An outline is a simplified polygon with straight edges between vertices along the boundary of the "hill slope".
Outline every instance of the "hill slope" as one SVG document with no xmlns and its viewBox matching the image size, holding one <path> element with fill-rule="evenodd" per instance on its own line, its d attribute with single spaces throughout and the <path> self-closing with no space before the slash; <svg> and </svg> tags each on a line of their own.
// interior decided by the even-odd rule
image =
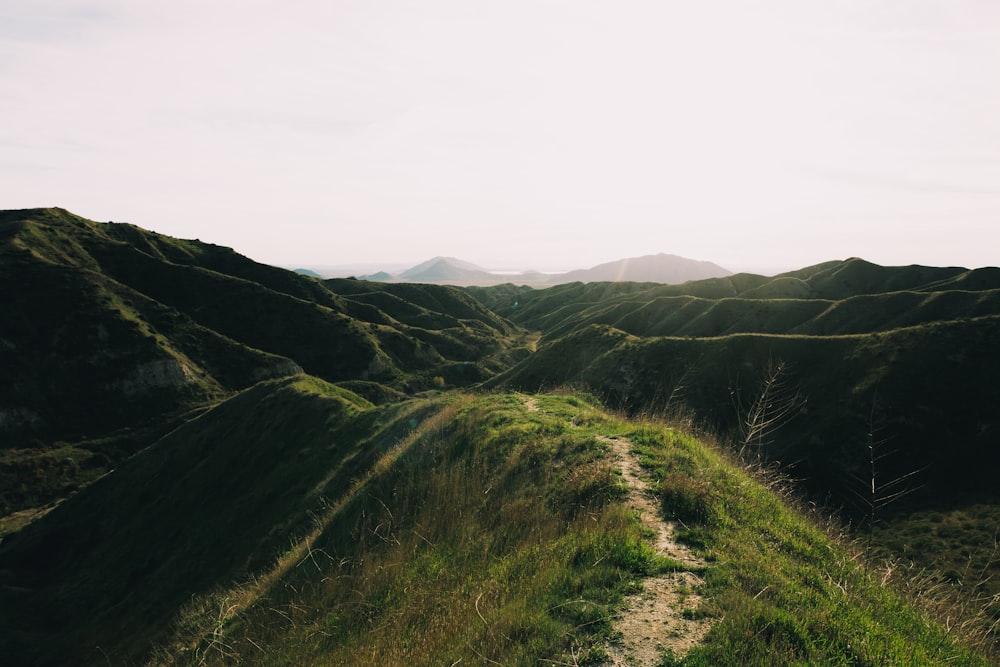
<svg viewBox="0 0 1000 667">
<path fill-rule="evenodd" d="M 772 278 L 744 274 L 674 286 L 596 283 L 527 290 L 507 286 L 470 291 L 495 311 L 541 333 L 536 354 L 486 383 L 529 391 L 564 386 L 580 387 L 631 413 L 684 415 L 699 427 L 721 435 L 748 459 L 782 467 L 814 500 L 841 513 L 867 545 L 894 559 L 947 573 L 971 598 L 1000 595 L 1000 561 L 994 548 L 1000 510 L 995 481 L 1000 472 L 1000 424 L 994 407 L 999 400 L 1000 349 L 990 341 L 1000 338 L 1000 268 L 881 267 L 856 259 L 822 264 Z"/>
<path fill-rule="evenodd" d="M 54 500 L 159 436 L 136 434 L 133 429 L 156 429 L 166 420 L 211 403 L 262 380 L 306 371 L 332 382 L 351 382 L 353 388 L 375 397 L 450 385 L 467 385 L 488 378 L 517 343 L 517 328 L 455 288 L 426 285 L 375 287 L 384 300 L 379 308 L 359 281 L 323 282 L 247 259 L 227 248 L 159 235 L 129 224 L 95 223 L 57 208 L 0 212 L 0 366 L 5 381 L 0 386 L 0 454 L 5 462 L 0 506 L 4 514 Z M 347 295 L 330 290 L 338 284 Z"/>
<path fill-rule="evenodd" d="M 264 383 L 237 396 L 180 429 L 0 546 L 0 629 L 8 658 L 23 664 L 102 664 L 152 659 L 152 664 L 453 664 L 458 661 L 534 664 L 541 660 L 600 663 L 614 654 L 638 651 L 629 634 L 617 635 L 631 595 L 674 572 L 688 588 L 666 605 L 681 619 L 700 619 L 711 628 L 701 641 L 661 656 L 669 664 L 703 665 L 790 664 L 988 664 L 961 645 L 776 497 L 697 441 L 670 429 L 615 419 L 573 396 L 451 396 L 378 408 L 316 379 L 301 377 Z M 704 562 L 698 566 L 658 554 L 627 500 L 634 473 L 621 478 L 612 440 L 642 463 L 664 515 Z M 688 622 L 645 632 L 664 646 L 675 646 L 668 633 L 686 633 Z M 144 515 L 112 511 L 122 506 L 143 506 Z"/>
<path fill-rule="evenodd" d="M 1000 268 L 881 267 L 853 258 L 771 277 L 739 274 L 673 285 L 627 282 L 576 283 L 539 290 L 513 285 L 463 289 L 419 284 L 315 279 L 254 262 L 226 248 L 165 237 L 128 224 L 94 223 L 57 208 L 0 212 L 0 548 L 0 644 L 14 664 L 538 664 L 989 664 L 960 640 L 995 631 L 1000 580 L 994 542 L 1000 505 L 996 492 L 1000 349 Z M 870 556 L 882 552 L 900 566 L 876 573 L 768 489 L 687 433 L 691 426 L 720 436 L 756 467 L 780 465 L 816 500 L 844 510 Z M 943 610 L 951 636 L 901 595 L 906 587 L 926 605 L 930 589 L 898 575 L 910 559 L 958 583 L 961 601 Z M 592 394 L 555 396 L 501 393 L 569 385 Z M 680 417 L 670 428 L 624 418 L 626 414 Z M 970 618 L 982 598 L 994 600 L 985 618 Z M 594 394 L 621 413 L 616 418 L 598 409 Z M 440 392 L 450 387 L 473 387 L 494 393 Z"/>
<path fill-rule="evenodd" d="M 631 410 L 689 409 L 708 428 L 740 438 L 741 408 L 751 405 L 769 366 L 783 362 L 783 382 L 794 387 L 802 402 L 760 453 L 765 459 L 790 464 L 820 498 L 854 504 L 856 477 L 869 465 L 869 435 L 876 428 L 893 453 L 881 462 L 886 480 L 920 468 L 919 484 L 926 498 L 940 496 L 959 478 L 966 494 L 989 494 L 1000 465 L 994 444 L 1000 427 L 990 408 L 1000 397 L 993 379 L 1000 371 L 1000 351 L 988 342 L 1000 333 L 1000 270 L 920 267 L 881 267 L 855 259 L 819 265 L 773 278 L 743 275 L 673 286 L 603 283 L 577 284 L 527 292 L 496 288 L 472 293 L 526 327 L 542 331 L 537 354 L 488 382 L 531 390 L 565 384 L 585 386 L 615 405 Z M 976 471 L 967 471 L 969 460 L 977 460 Z"/>
<path fill-rule="evenodd" d="M 148 380 L 155 385 L 197 385 L 199 400 L 213 390 L 241 388 L 262 378 L 305 370 L 329 380 L 371 379 L 402 387 L 411 381 L 414 373 L 434 373 L 456 362 L 475 361 L 502 350 L 504 339 L 514 333 L 512 326 L 455 289 L 431 286 L 378 288 L 384 293 L 398 292 L 427 311 L 425 318 L 404 322 L 360 299 L 345 298 L 331 291 L 330 285 L 281 269 L 258 264 L 225 248 L 161 236 L 131 225 L 90 222 L 59 209 L 4 212 L 0 217 L 0 266 L 5 278 L 0 304 L 6 312 L 0 337 L 11 364 L 33 367 L 56 346 L 58 359 L 98 360 L 111 382 L 126 383 L 133 368 L 123 361 L 123 369 L 108 368 L 107 359 L 132 344 L 110 337 L 135 337 L 135 344 L 161 348 L 144 360 L 173 366 Z M 3 400 L 5 426 L 32 421 L 36 426 L 53 421 L 41 405 L 9 405 Z M 48 375 L 49 384 L 71 387 L 81 400 L 104 386 L 97 382 L 80 385 Z M 48 386 L 19 387 L 18 395 L 47 394 Z M 101 412 L 97 400 L 85 408 L 90 414 Z M 435 345 L 458 350 L 442 353 Z"/>
</svg>

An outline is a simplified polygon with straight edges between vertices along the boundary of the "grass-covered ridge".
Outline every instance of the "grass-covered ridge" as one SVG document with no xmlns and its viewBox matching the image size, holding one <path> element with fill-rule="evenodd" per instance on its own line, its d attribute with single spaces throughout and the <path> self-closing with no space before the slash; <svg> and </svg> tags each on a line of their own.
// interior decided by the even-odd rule
<svg viewBox="0 0 1000 667">
<path fill-rule="evenodd" d="M 969 598 L 991 602 L 994 621 L 1000 613 L 1000 552 L 994 548 L 997 525 L 1000 420 L 995 407 L 1000 401 L 1000 347 L 1000 268 L 883 267 L 852 259 L 822 264 L 772 278 L 745 274 L 678 285 L 597 283 L 528 290 L 507 286 L 469 290 L 491 308 L 540 333 L 535 354 L 488 381 L 487 386 L 533 391 L 569 386 L 596 394 L 608 405 L 633 414 L 683 414 L 752 457 L 781 466 L 813 500 L 839 512 L 863 540 L 902 566 L 941 572 Z M 769 432 L 748 442 L 746 422 L 753 405 L 769 406 L 771 417 L 787 409 Z M 758 403 L 771 370 L 778 368 L 787 403 L 772 399 Z M 937 516 L 974 516 L 961 536 Z"/>
<path fill-rule="evenodd" d="M 0 388 L 0 431 L 9 443 L 21 445 L 57 438 L 100 435 L 228 394 L 261 380 L 304 371 L 332 382 L 370 380 L 404 391 L 477 383 L 492 374 L 521 335 L 518 329 L 455 287 L 420 285 L 378 286 L 379 301 L 358 281 L 321 281 L 252 261 L 227 248 L 197 241 L 172 238 L 123 223 L 95 223 L 58 208 L 0 212 L 0 357 L 9 380 Z"/>
<path fill-rule="evenodd" d="M 632 586 L 634 577 L 671 566 L 652 554 L 631 517 L 615 502 L 624 492 L 605 456 L 606 448 L 588 432 L 576 432 L 566 417 L 529 413 L 520 395 L 480 398 L 453 396 L 441 399 L 443 410 L 418 426 L 332 506 L 306 541 L 280 559 L 271 572 L 245 587 L 219 593 L 192 606 L 158 659 L 166 664 L 199 660 L 222 664 L 237 657 L 268 664 L 451 664 L 457 660 L 527 664 L 574 649 L 598 657 L 612 606 Z M 220 600 L 243 600 L 230 616 L 218 617 Z M 230 631 L 212 634 L 220 624 Z"/>
<path fill-rule="evenodd" d="M 664 512 L 683 515 L 687 529 L 680 535 L 703 547 L 711 562 L 706 571 L 704 593 L 709 601 L 703 613 L 723 619 L 713 626 L 706 641 L 683 659 L 664 663 L 690 665 L 885 665 L 990 664 L 947 637 L 942 626 L 930 621 L 927 613 L 911 606 L 895 588 L 890 574 L 867 569 L 858 562 L 858 553 L 835 542 L 808 517 L 788 507 L 778 495 L 690 436 L 657 426 L 642 426 L 630 435 L 652 476 L 660 481 Z M 949 610 L 954 613 L 961 605 L 957 602 Z"/>
<path fill-rule="evenodd" d="M 990 664 L 903 598 L 895 589 L 765 487 L 697 439 L 661 424 L 639 423 L 611 416 L 579 396 L 470 395 L 450 394 L 407 410 L 357 406 L 349 428 L 370 445 L 300 462 L 311 475 L 296 488 L 320 490 L 310 511 L 296 503 L 299 518 L 311 517 L 273 561 L 248 572 L 242 584 L 222 586 L 176 606 L 172 633 L 142 635 L 157 638 L 154 652 L 133 643 L 132 656 L 148 655 L 153 664 L 371 665 L 532 664 L 547 661 L 607 665 L 624 596 L 641 588 L 644 577 L 686 566 L 657 555 L 636 516 L 623 504 L 624 486 L 605 438 L 626 439 L 649 474 L 666 518 L 683 521 L 681 535 L 708 563 L 698 569 L 704 601 L 684 613 L 712 621 L 708 637 L 685 657 L 663 653 L 663 664 L 708 665 L 820 664 Z M 324 431 L 294 430 L 295 452 L 330 439 Z M 364 451 L 367 459 L 349 475 L 329 477 L 322 465 L 338 466 Z M 101 664 L 104 658 L 80 648 L 80 663 Z M 365 436 L 362 423 L 395 437 Z M 226 543 L 227 558 L 239 558 L 238 543 Z M 288 389 L 312 394 L 304 379 Z"/>
</svg>

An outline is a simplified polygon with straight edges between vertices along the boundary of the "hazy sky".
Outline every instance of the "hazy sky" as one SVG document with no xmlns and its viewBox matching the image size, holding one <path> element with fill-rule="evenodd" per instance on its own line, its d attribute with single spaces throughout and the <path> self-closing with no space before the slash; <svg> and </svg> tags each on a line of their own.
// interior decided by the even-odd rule
<svg viewBox="0 0 1000 667">
<path fill-rule="evenodd" d="M 274 0 L 4 0 L 0 5 L 0 209 L 58 205 L 89 218 L 131 222 L 162 233 L 227 245 L 260 261 L 284 265 L 413 262 L 448 254 L 496 268 L 562 269 L 662 251 L 710 261 L 738 270 L 790 268 L 857 255 L 882 264 L 1000 265 L 1000 3 L 995 0 L 615 0 Z"/>
</svg>

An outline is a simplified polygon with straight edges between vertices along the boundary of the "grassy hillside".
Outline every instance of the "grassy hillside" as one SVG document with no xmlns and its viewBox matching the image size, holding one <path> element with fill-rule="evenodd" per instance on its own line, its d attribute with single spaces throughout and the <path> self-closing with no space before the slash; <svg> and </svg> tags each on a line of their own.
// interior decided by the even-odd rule
<svg viewBox="0 0 1000 667">
<path fill-rule="evenodd" d="M 1000 564 L 993 537 L 997 532 L 998 421 L 995 408 L 1000 398 L 995 379 L 1000 373 L 998 281 L 1000 270 L 920 267 L 881 267 L 856 259 L 819 265 L 773 278 L 743 275 L 676 286 L 581 284 L 528 292 L 508 286 L 473 293 L 497 310 L 542 334 L 535 355 L 486 383 L 529 391 L 562 386 L 577 386 L 630 413 L 685 414 L 704 430 L 723 435 L 749 459 L 779 464 L 815 501 L 843 512 L 860 538 L 886 556 L 944 573 L 972 599 L 1000 594 Z M 765 394 L 770 369 L 781 368 L 775 394 Z M 753 436 L 748 423 L 754 415 L 769 426 Z"/>
<path fill-rule="evenodd" d="M 520 331 L 459 289 L 413 284 L 368 289 L 358 281 L 321 281 L 254 262 L 224 247 L 159 235 L 129 224 L 95 223 L 58 208 L 0 212 L 0 368 L 6 381 L 0 385 L 0 448 L 5 465 L 1 477 L 8 482 L 0 491 L 0 530 L 11 529 L 3 517 L 53 502 L 99 476 L 149 441 L 146 432 L 158 433 L 157 426 L 263 380 L 306 371 L 332 382 L 369 382 L 364 393 L 380 400 L 432 388 L 465 386 L 484 380 L 516 358 Z M 366 296 L 374 290 L 392 301 L 374 305 Z"/>
<path fill-rule="evenodd" d="M 995 382 L 999 355 L 989 341 L 1000 335 L 1000 316 L 894 330 L 875 335 L 813 337 L 745 334 L 711 338 L 637 337 L 597 324 L 541 345 L 534 356 L 491 382 L 529 390 L 573 384 L 598 392 L 608 403 L 634 412 L 682 409 L 691 411 L 703 427 L 739 438 L 739 422 L 760 391 L 769 359 L 786 362 L 782 382 L 799 394 L 800 399 L 780 430 L 761 444 L 763 458 L 793 464 L 792 473 L 822 498 L 832 493 L 836 504 L 852 504 L 869 463 L 869 432 L 889 441 L 879 471 L 889 480 L 920 467 L 921 473 L 913 482 L 923 496 L 932 499 L 946 493 L 952 497 L 958 479 L 965 494 L 990 493 L 1000 464 L 994 444 L 1000 427 L 992 408 L 1000 398 Z"/>
<path fill-rule="evenodd" d="M 965 497 L 991 500 L 1000 462 L 995 445 L 999 426 L 992 407 L 1000 397 L 994 378 L 1000 373 L 1000 353 L 994 344 L 1000 315 L 1000 270 L 921 267 L 883 267 L 855 259 L 822 264 L 772 278 L 744 274 L 675 286 L 603 283 L 570 285 L 531 292 L 508 287 L 483 289 L 472 293 L 521 324 L 541 332 L 537 354 L 489 381 L 488 386 L 510 386 L 532 391 L 562 385 L 580 386 L 629 411 L 687 410 L 705 427 L 739 440 L 747 430 L 741 422 L 759 394 L 768 366 L 782 366 L 782 382 L 799 401 L 757 453 L 767 461 L 781 461 L 824 502 L 865 506 L 858 490 L 871 479 L 870 443 L 879 443 L 879 473 L 888 481 L 919 469 L 912 483 L 926 499 L 939 499 L 958 483 Z"/>
<path fill-rule="evenodd" d="M 389 449 L 407 430 L 408 419 L 422 415 L 420 404 L 397 404 L 376 414 L 365 400 L 317 379 L 303 376 L 257 385 L 175 430 L 4 543 L 5 563 L 4 589 L 16 602 L 0 605 L 11 614 L 1 623 L 16 636 L 3 644 L 22 647 L 13 654 L 66 661 L 99 645 L 120 659 L 159 631 L 190 596 L 259 568 L 288 546 L 288 538 L 309 528 L 309 512 L 320 508 L 327 484 L 338 490 L 370 466 L 381 450 Z M 391 426 L 383 429 L 377 420 L 389 418 Z"/>
<path fill-rule="evenodd" d="M 857 259 L 826 263 L 773 277 L 742 274 L 682 284 L 578 283 L 538 290 L 511 285 L 477 288 L 317 279 L 259 264 L 227 248 L 159 235 L 132 225 L 93 222 L 59 209 L 0 212 L 0 571 L 0 645 L 11 664 L 565 664 L 570 665 L 993 664 L 1000 591 L 997 494 L 1000 348 L 1000 268 L 880 267 Z M 736 455 L 756 469 L 779 467 L 811 501 L 841 514 L 863 552 L 818 529 L 819 513 L 790 507 L 772 492 L 786 485 L 747 474 L 729 462 Z M 690 432 L 716 435 L 729 454 L 695 439 Z M 561 386 L 587 394 L 541 394 Z"/>
<path fill-rule="evenodd" d="M 938 277 L 938 273 L 924 274 L 929 267 L 902 267 L 894 270 L 903 275 L 885 281 L 907 285 L 906 289 L 894 290 L 846 280 L 838 285 L 824 272 L 805 281 L 787 274 L 773 278 L 740 275 L 727 278 L 664 286 L 639 283 L 580 283 L 541 290 L 528 290 L 510 286 L 470 289 L 470 293 L 493 310 L 552 339 L 593 324 L 608 325 L 638 336 L 714 337 L 737 333 L 767 333 L 823 336 L 875 332 L 928 323 L 1000 314 L 1000 270 L 961 271 L 950 280 L 927 284 L 922 280 Z M 726 281 L 724 290 L 718 281 Z"/>
<path fill-rule="evenodd" d="M 606 324 L 635 335 L 712 337 L 738 333 L 764 333 L 826 336 L 884 331 L 931 322 L 1000 314 L 1000 289 L 975 292 L 961 291 L 927 293 L 915 292 L 896 292 L 879 295 L 861 295 L 838 301 L 824 299 L 756 298 L 731 298 L 712 300 L 686 296 L 675 297 L 650 295 L 634 299 L 595 304 L 572 315 L 566 310 L 557 311 L 562 321 L 545 328 L 547 335 L 554 337 L 591 324 Z"/>
<path fill-rule="evenodd" d="M 666 426 L 620 420 L 575 396 L 461 395 L 375 407 L 319 380 L 305 376 L 261 384 L 194 420 L 0 546 L 2 631 L 6 655 L 18 664 L 303 664 L 535 664 L 546 661 L 599 665 L 624 648 L 618 631 L 632 596 L 673 572 L 687 583 L 673 600 L 681 625 L 647 632 L 671 647 L 690 621 L 711 625 L 707 635 L 692 650 L 662 651 L 662 664 L 707 665 L 816 664 L 990 664 L 951 636 L 878 573 L 867 570 L 820 529 L 704 444 Z M 660 555 L 638 515 L 625 503 L 627 479 L 608 442 L 624 442 L 643 471 L 665 517 L 676 521 L 677 537 L 692 546 L 703 564 L 693 565 Z M 120 506 L 142 506 L 143 514 L 111 511 Z"/>
</svg>

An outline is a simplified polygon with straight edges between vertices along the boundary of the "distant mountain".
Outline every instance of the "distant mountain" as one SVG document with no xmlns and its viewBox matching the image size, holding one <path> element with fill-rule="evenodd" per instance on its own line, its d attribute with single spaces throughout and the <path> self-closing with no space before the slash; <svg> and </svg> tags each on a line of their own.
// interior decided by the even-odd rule
<svg viewBox="0 0 1000 667">
<path fill-rule="evenodd" d="M 393 280 L 394 276 L 386 271 L 380 271 L 374 274 L 360 276 L 359 279 L 362 280 L 376 282 L 389 282 Z"/>
<path fill-rule="evenodd" d="M 454 258 L 446 257 L 436 257 L 401 273 L 398 277 L 405 281 L 438 284 L 466 285 L 496 282 L 496 276 L 485 269 L 468 262 Z"/>
<path fill-rule="evenodd" d="M 422 278 L 447 277 L 454 275 L 462 275 L 466 273 L 489 273 L 486 269 L 467 261 L 452 257 L 444 257 L 438 256 L 421 263 L 399 274 L 403 278 L 413 280 Z"/>
<path fill-rule="evenodd" d="M 730 276 L 732 272 L 712 262 L 694 260 L 670 254 L 661 253 L 654 255 L 623 259 L 561 274 L 548 274 L 535 271 L 526 271 L 519 273 L 504 273 L 494 272 L 469 262 L 450 257 L 435 257 L 395 275 L 382 271 L 375 274 L 361 276 L 361 279 L 379 282 L 410 282 L 467 286 L 489 286 L 507 283 L 543 287 L 575 282 L 647 282 L 667 284 L 681 284 L 689 281 Z"/>
<path fill-rule="evenodd" d="M 732 272 L 712 262 L 694 260 L 670 254 L 661 253 L 657 254 L 625 259 L 606 263 L 587 269 L 578 270 L 550 277 L 550 284 L 561 284 L 573 282 L 648 282 L 668 284 L 678 284 L 690 281 L 729 276 Z"/>
<path fill-rule="evenodd" d="M 514 277 L 508 274 L 497 274 L 470 262 L 455 258 L 438 256 L 421 263 L 397 274 L 381 271 L 373 274 L 363 275 L 358 278 L 365 281 L 397 283 L 402 282 L 460 286 L 485 285 L 494 285 L 509 281 Z M 542 274 L 519 274 L 523 276 L 531 276 L 531 282 L 539 282 L 537 278 Z"/>
</svg>

